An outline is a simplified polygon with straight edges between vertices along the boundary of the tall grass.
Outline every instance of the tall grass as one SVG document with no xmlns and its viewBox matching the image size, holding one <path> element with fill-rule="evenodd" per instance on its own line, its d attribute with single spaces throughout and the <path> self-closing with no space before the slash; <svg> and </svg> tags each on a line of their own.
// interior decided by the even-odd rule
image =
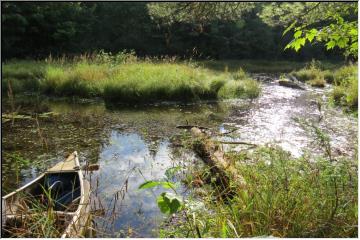
<svg viewBox="0 0 360 240">
<path fill-rule="evenodd" d="M 200 61 L 198 65 L 203 66 L 209 69 L 222 72 L 225 68 L 230 72 L 237 72 L 239 68 L 242 68 L 244 71 L 254 73 L 288 73 L 299 70 L 305 68 L 308 64 L 307 62 L 291 61 L 284 61 L 278 60 L 274 61 L 270 60 L 261 60 L 246 59 L 242 60 L 234 60 L 212 61 L 214 60 Z M 323 69 L 330 70 L 335 68 L 339 66 L 339 63 L 326 62 L 322 62 L 321 65 Z"/>
<path fill-rule="evenodd" d="M 222 73 L 212 71 L 187 62 L 178 62 L 172 59 L 163 60 L 155 59 L 138 60 L 135 56 L 129 54 L 125 57 L 103 53 L 97 57 L 85 56 L 75 60 L 61 59 L 57 60 L 49 59 L 45 62 L 41 62 L 39 69 L 36 68 L 38 62 L 12 62 L 4 64 L 4 82 L 11 80 L 12 84 L 20 86 L 14 88 L 14 92 L 19 92 L 37 90 L 43 93 L 59 96 L 102 97 L 108 102 L 131 103 L 149 103 L 159 101 L 194 101 L 202 99 L 232 98 L 245 97 L 255 98 L 260 93 L 260 87 L 258 83 L 250 78 L 243 70 L 239 70 L 238 74 Z M 232 85 L 236 90 L 231 90 Z M 19 73 L 17 69 L 22 69 Z M 31 84 L 26 83 L 31 80 Z"/>
<path fill-rule="evenodd" d="M 314 87 L 324 87 L 326 83 L 327 78 L 330 82 L 331 80 L 331 73 L 328 69 L 325 73 L 321 68 L 321 67 L 319 63 L 315 61 L 312 61 L 308 66 L 297 71 L 292 71 L 291 75 L 295 76 L 298 80 L 303 81 Z"/>
<path fill-rule="evenodd" d="M 18 199 L 19 208 L 21 208 L 21 214 L 12 219 L 7 219 L 6 225 L 4 222 L 3 235 L 5 237 L 40 237 L 47 238 L 60 237 L 66 226 L 63 221 L 59 217 L 51 207 L 53 200 L 50 195 L 50 192 L 44 191 L 44 199 L 40 200 L 35 198 L 31 195 L 26 193 L 20 193 L 19 200 Z M 45 205 L 42 200 L 47 203 Z"/>
<path fill-rule="evenodd" d="M 8 91 L 8 82 L 11 81 L 12 87 L 14 92 L 37 91 L 39 87 L 39 79 L 43 77 L 46 67 L 46 63 L 41 61 L 28 61 L 23 60 L 19 61 L 11 61 L 5 64 L 2 64 L 2 92 Z"/>
<path fill-rule="evenodd" d="M 332 164 L 328 159 L 320 158 L 313 161 L 307 156 L 297 159 L 293 159 L 290 154 L 278 148 L 268 147 L 261 147 L 252 152 L 229 154 L 236 167 L 246 182 L 246 186 L 238 186 L 235 182 L 231 182 L 234 195 L 226 199 L 219 198 L 218 191 L 207 188 L 203 189 L 200 198 L 205 205 L 204 209 L 191 215 L 193 221 L 198 227 L 202 237 L 248 237 L 263 236 L 286 237 L 357 237 L 357 164 L 352 160 L 340 159 Z M 190 227 L 186 222 L 178 221 L 162 232 L 163 237 L 173 236 L 178 237 L 197 237 L 190 232 Z"/>
<path fill-rule="evenodd" d="M 331 93 L 331 97 L 332 101 L 336 104 L 344 107 L 349 110 L 353 111 L 358 109 L 358 70 L 356 65 L 349 65 L 341 68 L 337 70 L 334 74 L 334 79 L 335 87 Z"/>
<path fill-rule="evenodd" d="M 227 169 L 235 168 L 239 176 L 235 176 L 228 171 L 222 174 L 229 179 L 226 184 L 216 181 L 217 175 L 211 173 L 210 165 L 203 169 L 189 166 L 188 173 L 184 178 L 189 185 L 196 186 L 191 197 L 203 203 L 202 209 L 195 211 L 185 206 L 185 210 L 191 218 L 192 226 L 182 219 L 170 223 L 161 233 L 162 237 L 236 237 L 256 237 L 260 236 L 289 237 L 357 237 L 358 233 L 358 172 L 357 157 L 334 156 L 330 137 L 320 129 L 317 123 L 304 119 L 295 119 L 305 130 L 314 137 L 323 155 L 312 155 L 308 153 L 299 158 L 292 157 L 290 153 L 283 150 L 279 147 L 269 145 L 256 147 L 256 149 L 225 153 L 229 165 Z M 191 139 L 189 145 L 196 144 L 197 140 Z M 194 226 L 198 227 L 196 233 L 192 230 Z M 200 179 L 202 184 L 193 184 Z M 244 180 L 238 182 L 238 177 Z M 189 140 L 185 141 L 189 144 Z"/>
</svg>

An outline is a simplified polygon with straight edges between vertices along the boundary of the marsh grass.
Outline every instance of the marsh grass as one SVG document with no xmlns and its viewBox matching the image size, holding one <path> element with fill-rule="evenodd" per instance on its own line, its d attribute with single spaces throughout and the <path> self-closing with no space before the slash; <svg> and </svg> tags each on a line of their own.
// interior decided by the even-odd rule
<svg viewBox="0 0 360 240">
<path fill-rule="evenodd" d="M 333 90 L 330 95 L 332 102 L 337 105 L 343 106 L 347 110 L 353 111 L 357 111 L 358 105 L 358 69 L 356 65 L 349 65 L 338 69 L 334 74 L 334 82 L 335 86 Z"/>
<path fill-rule="evenodd" d="M 226 82 L 222 88 L 221 87 L 218 93 L 218 97 L 221 99 L 242 98 L 256 98 L 260 93 L 260 89 L 257 82 L 254 81 L 250 79 L 245 79 L 247 80 L 237 81 L 230 81 Z"/>
<path fill-rule="evenodd" d="M 202 187 L 202 195 L 198 196 L 205 205 L 205 210 L 191 214 L 192 220 L 198 227 L 202 237 L 248 237 L 263 236 L 286 237 L 357 237 L 357 166 L 355 162 L 344 159 L 331 163 L 327 159 L 319 158 L 313 161 L 307 156 L 297 159 L 293 159 L 290 154 L 276 147 L 259 147 L 254 152 L 232 153 L 228 154 L 246 182 L 246 186 L 239 186 L 233 181 L 230 186 L 236 193 L 229 198 L 225 199 L 218 197 L 218 191 Z M 190 230 L 188 224 L 181 219 L 161 232 L 163 237 L 196 237 Z"/>
<path fill-rule="evenodd" d="M 322 65 L 318 62 L 313 60 L 313 61 L 304 68 L 301 69 L 297 71 L 294 71 L 290 74 L 294 76 L 299 80 L 305 82 L 314 87 L 324 87 L 326 83 L 326 79 L 331 80 L 331 73 L 328 69 L 326 72 L 322 70 Z"/>
<path fill-rule="evenodd" d="M 330 95 L 330 101 L 336 105 L 342 106 L 346 111 L 357 112 L 358 102 L 358 80 L 357 76 L 358 72 L 357 66 L 352 64 L 343 66 L 336 69 L 326 69 L 320 62 L 313 61 L 307 66 L 297 71 L 290 72 L 291 74 L 301 81 L 303 81 L 314 87 L 325 87 L 326 82 L 335 85 Z"/>
<path fill-rule="evenodd" d="M 201 168 L 195 166 L 188 168 L 188 175 L 184 179 L 186 183 L 194 188 L 192 197 L 203 203 L 204 207 L 201 211 L 193 211 L 189 208 L 185 209 L 193 222 L 193 226 L 197 226 L 199 233 L 194 234 L 190 225 L 180 216 L 173 222 L 169 222 L 161 232 L 161 237 L 220 237 L 224 238 L 237 237 L 263 237 L 267 236 L 280 237 L 357 237 L 358 233 L 358 167 L 355 159 L 342 156 L 333 157 L 330 137 L 318 127 L 318 123 L 303 119 L 295 120 L 308 132 L 313 136 L 323 155 L 311 155 L 307 153 L 298 158 L 292 157 L 290 153 L 276 146 L 271 145 L 259 146 L 251 151 L 231 152 L 226 153 L 230 166 L 234 167 L 244 180 L 241 184 L 233 177 L 229 177 L 229 183 L 225 186 L 217 181 L 209 166 Z M 222 195 L 224 187 L 228 188 L 229 195 Z M 186 143 L 191 145 L 195 141 L 187 138 Z M 201 184 L 193 184 L 200 180 Z"/>
<path fill-rule="evenodd" d="M 306 62 L 285 61 L 277 60 L 273 61 L 271 60 L 259 60 L 246 59 L 242 60 L 229 60 L 217 61 L 211 60 L 203 61 L 199 61 L 199 65 L 204 67 L 215 71 L 222 72 L 226 69 L 231 73 L 236 73 L 241 67 L 245 72 L 256 73 L 288 73 L 299 70 L 306 67 L 310 63 Z M 324 69 L 329 70 L 334 69 L 340 65 L 337 63 L 329 62 L 321 62 L 321 65 Z"/>
<path fill-rule="evenodd" d="M 106 101 L 126 104 L 149 103 L 160 101 L 193 101 L 211 99 L 224 98 L 230 86 L 236 86 L 236 91 L 231 90 L 226 98 L 233 98 L 256 97 L 260 91 L 260 86 L 241 69 L 235 75 L 228 72 L 217 72 L 199 66 L 195 63 L 166 58 L 160 59 L 147 59 L 139 60 L 132 54 L 126 53 L 115 55 L 103 53 L 99 55 L 86 55 L 73 59 L 62 58 L 57 60 L 50 58 L 43 62 L 27 61 L 11 62 L 3 64 L 4 70 L 3 90 L 6 90 L 6 82 L 11 81 L 14 92 L 37 91 L 50 95 L 61 96 L 73 96 L 89 98 L 94 97 L 102 97 Z"/>
</svg>

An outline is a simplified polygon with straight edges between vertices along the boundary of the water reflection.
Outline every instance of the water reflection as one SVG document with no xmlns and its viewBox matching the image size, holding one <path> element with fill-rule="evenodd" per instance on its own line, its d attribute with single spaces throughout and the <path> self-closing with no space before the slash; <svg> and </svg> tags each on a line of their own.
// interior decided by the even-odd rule
<svg viewBox="0 0 360 240">
<path fill-rule="evenodd" d="M 128 229 L 134 229 L 131 236 L 154 236 L 154 230 L 162 219 L 162 215 L 158 209 L 156 203 L 156 196 L 161 193 L 162 189 L 148 190 L 138 190 L 138 186 L 146 180 L 159 179 L 164 178 L 166 169 L 172 167 L 175 163 L 170 159 L 171 153 L 168 141 L 163 141 L 159 143 L 159 148 L 153 156 L 148 146 L 139 134 L 134 133 L 128 134 L 124 134 L 117 131 L 112 131 L 109 138 L 109 142 L 101 149 L 99 161 L 100 165 L 100 171 L 95 175 L 93 179 L 100 178 L 98 195 L 106 202 L 110 202 L 116 193 L 121 188 L 121 184 L 128 180 L 127 192 L 117 212 L 119 215 L 115 220 L 112 227 L 108 233 L 98 234 L 101 236 L 115 236 L 128 233 Z M 99 223 L 101 220 L 97 219 L 99 228 L 104 227 Z M 107 212 L 109 218 L 112 213 Z M 103 233 L 103 228 L 98 230 Z"/>
</svg>

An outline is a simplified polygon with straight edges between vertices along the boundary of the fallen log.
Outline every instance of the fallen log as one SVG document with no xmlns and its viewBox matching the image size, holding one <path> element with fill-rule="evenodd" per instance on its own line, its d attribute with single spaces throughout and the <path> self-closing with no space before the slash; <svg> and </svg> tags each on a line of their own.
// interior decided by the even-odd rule
<svg viewBox="0 0 360 240">
<path fill-rule="evenodd" d="M 224 144 L 235 144 L 244 145 L 257 146 L 257 144 L 251 143 L 240 141 L 226 142 L 228 141 L 219 141 L 219 143 Z"/>
<path fill-rule="evenodd" d="M 278 79 L 278 83 L 281 87 L 282 86 L 295 89 L 305 90 L 305 88 L 296 83 L 289 80 L 283 79 L 279 80 Z"/>
<path fill-rule="evenodd" d="M 202 130 L 207 130 L 210 128 L 194 125 L 179 125 L 175 127 L 181 129 L 185 129 L 189 130 L 193 128 L 204 129 Z"/>
<path fill-rule="evenodd" d="M 237 186 L 244 186 L 245 182 L 241 175 L 226 156 L 221 147 L 219 143 L 217 143 L 199 129 L 194 127 L 191 130 L 192 135 L 196 138 L 193 144 L 193 149 L 197 154 L 206 164 L 210 166 L 212 173 L 219 177 L 217 182 L 222 184 L 220 186 L 225 192 L 230 190 L 230 180 L 235 181 Z"/>
</svg>

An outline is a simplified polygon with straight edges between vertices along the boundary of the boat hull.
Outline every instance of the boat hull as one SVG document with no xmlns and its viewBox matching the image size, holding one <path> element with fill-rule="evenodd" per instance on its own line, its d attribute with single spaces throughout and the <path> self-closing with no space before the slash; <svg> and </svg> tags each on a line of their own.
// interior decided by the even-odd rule
<svg viewBox="0 0 360 240">
<path fill-rule="evenodd" d="M 50 188 L 50 194 L 60 184 L 64 193 L 62 196 L 54 201 L 56 203 L 51 205 L 56 218 L 61 220 L 64 225 L 62 232 L 61 237 L 82 237 L 85 233 L 88 226 L 90 215 L 90 183 L 85 177 L 79 163 L 77 152 L 74 152 L 64 161 L 57 164 L 27 184 L 2 198 L 2 225 L 3 233 L 7 223 L 15 220 L 20 221 L 25 217 L 23 216 L 31 217 L 32 212 L 28 202 L 25 201 L 28 195 L 39 197 L 42 194 L 36 195 L 35 193 L 39 192 L 39 189 L 43 189 L 47 186 L 51 184 Z M 69 187 L 69 185 L 73 185 L 70 191 L 64 191 L 64 188 Z M 69 176 L 73 176 L 73 180 L 68 180 Z M 56 205 L 57 201 L 61 202 L 57 205 Z"/>
</svg>

